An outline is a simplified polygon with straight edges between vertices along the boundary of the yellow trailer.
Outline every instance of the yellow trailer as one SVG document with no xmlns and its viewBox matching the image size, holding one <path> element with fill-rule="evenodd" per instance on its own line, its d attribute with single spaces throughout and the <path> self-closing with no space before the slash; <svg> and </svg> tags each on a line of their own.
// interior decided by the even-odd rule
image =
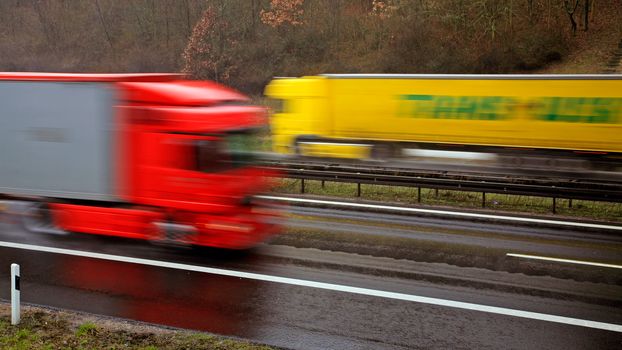
<svg viewBox="0 0 622 350">
<path fill-rule="evenodd" d="M 400 155 L 404 149 L 453 149 L 457 147 L 469 151 L 502 153 L 512 151 L 553 154 L 567 154 L 619 156 L 622 152 L 622 75 L 391 75 L 328 74 L 296 78 L 277 78 L 266 87 L 266 95 L 279 101 L 281 108 L 274 113 L 271 120 L 274 152 L 324 157 L 353 158 L 383 157 Z"/>
</svg>

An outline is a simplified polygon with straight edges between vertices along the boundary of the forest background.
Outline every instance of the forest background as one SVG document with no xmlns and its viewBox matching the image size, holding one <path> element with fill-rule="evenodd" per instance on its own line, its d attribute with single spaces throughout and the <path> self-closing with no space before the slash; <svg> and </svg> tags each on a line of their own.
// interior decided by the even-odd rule
<svg viewBox="0 0 622 350">
<path fill-rule="evenodd" d="M 622 38 L 622 0 L 234 0 L 1 0 L 0 5 L 0 71 L 94 72 L 185 72 L 195 78 L 216 80 L 254 95 L 261 94 L 266 83 L 275 76 L 297 76 L 324 73 L 528 73 L 532 72 L 593 73 L 599 72 Z"/>
</svg>

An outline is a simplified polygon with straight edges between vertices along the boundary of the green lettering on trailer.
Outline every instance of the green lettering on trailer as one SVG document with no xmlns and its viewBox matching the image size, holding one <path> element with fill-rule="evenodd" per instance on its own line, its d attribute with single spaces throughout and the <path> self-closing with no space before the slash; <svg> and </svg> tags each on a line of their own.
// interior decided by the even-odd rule
<svg viewBox="0 0 622 350">
<path fill-rule="evenodd" d="M 398 102 L 397 115 L 404 117 L 439 119 L 480 120 L 504 120 L 512 118 L 518 118 L 518 113 L 523 113 L 527 119 L 551 122 L 609 124 L 619 123 L 622 113 L 622 99 L 618 98 L 584 97 L 540 97 L 524 99 L 504 96 L 461 96 L 439 95 L 413 95 L 399 95 Z"/>
<path fill-rule="evenodd" d="M 537 120 L 555 122 L 583 123 L 604 124 L 614 124 L 619 122 L 622 111 L 622 99 L 618 98 L 608 98 L 592 97 L 588 98 L 580 97 L 548 97 L 539 99 L 543 108 L 540 113 L 536 113 L 534 117 Z"/>
<path fill-rule="evenodd" d="M 398 100 L 400 101 L 398 108 L 398 116 L 405 116 L 419 118 L 446 119 L 475 120 L 493 120 L 506 119 L 509 110 L 510 100 L 504 97 L 490 96 L 460 96 L 438 95 L 401 95 Z"/>
<path fill-rule="evenodd" d="M 431 101 L 434 97 L 431 95 L 400 95 L 399 98 L 397 116 L 415 116 L 419 114 L 425 113 L 424 110 L 427 104 L 423 103 L 414 103 L 414 101 Z M 417 109 L 419 106 L 419 110 Z"/>
</svg>

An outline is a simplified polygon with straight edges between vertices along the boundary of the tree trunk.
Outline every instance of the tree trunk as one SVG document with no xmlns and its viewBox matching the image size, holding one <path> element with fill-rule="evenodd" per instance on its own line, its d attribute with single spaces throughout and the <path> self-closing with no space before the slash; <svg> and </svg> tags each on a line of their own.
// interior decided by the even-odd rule
<svg viewBox="0 0 622 350">
<path fill-rule="evenodd" d="M 114 52 L 114 48 L 107 28 L 103 17 L 99 3 L 99 0 L 95 0 L 95 3 L 98 15 L 103 29 L 108 43 L 112 51 L 113 50 Z"/>
<path fill-rule="evenodd" d="M 589 16 L 590 8 L 590 0 L 585 0 L 584 5 L 584 31 L 588 31 Z"/>
<path fill-rule="evenodd" d="M 574 5 L 571 5 L 571 0 L 564 0 L 564 8 L 566 12 L 569 16 L 569 18 L 571 22 L 571 28 L 574 36 L 576 34 L 577 24 L 577 23 L 574 18 L 574 15 L 579 5 L 579 0 L 575 0 L 575 1 Z"/>
</svg>

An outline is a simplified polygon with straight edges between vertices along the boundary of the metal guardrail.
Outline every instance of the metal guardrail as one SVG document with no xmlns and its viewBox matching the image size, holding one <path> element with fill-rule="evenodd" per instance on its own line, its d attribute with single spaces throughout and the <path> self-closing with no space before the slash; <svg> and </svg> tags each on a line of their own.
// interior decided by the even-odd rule
<svg viewBox="0 0 622 350">
<path fill-rule="evenodd" d="M 266 168 L 280 171 L 286 178 L 301 179 L 301 193 L 305 192 L 305 180 L 311 180 L 350 183 L 357 183 L 357 196 L 361 194 L 361 184 L 369 184 L 418 188 L 418 200 L 421 201 L 421 188 L 477 192 L 483 193 L 482 200 L 482 206 L 486 204 L 486 193 L 492 193 L 546 197 L 553 198 L 553 207 L 557 198 L 614 202 L 622 202 L 622 182 L 585 180 L 574 178 L 554 178 L 511 175 L 501 175 L 422 170 L 372 167 L 359 165 L 306 163 L 286 161 L 265 161 Z"/>
</svg>

